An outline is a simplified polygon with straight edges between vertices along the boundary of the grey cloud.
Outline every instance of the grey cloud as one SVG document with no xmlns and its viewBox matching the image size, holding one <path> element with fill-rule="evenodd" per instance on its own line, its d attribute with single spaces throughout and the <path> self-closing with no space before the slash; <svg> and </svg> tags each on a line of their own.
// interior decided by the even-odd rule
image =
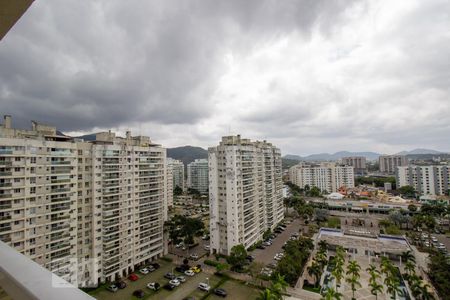
<svg viewBox="0 0 450 300">
<path fill-rule="evenodd" d="M 94 127 L 110 127 L 151 121 L 166 124 L 180 123 L 192 124 L 209 116 L 213 108 L 208 100 L 215 88 L 222 71 L 224 49 L 228 47 L 240 46 L 233 51 L 243 51 L 259 39 L 296 30 L 308 33 L 317 23 L 339 18 L 340 13 L 349 5 L 347 1 L 277 1 L 119 1 L 94 1 L 36 1 L 0 47 L 0 100 L 2 111 L 13 114 L 17 124 L 23 126 L 30 119 L 37 119 L 54 124 L 63 130 L 89 130 Z"/>
</svg>

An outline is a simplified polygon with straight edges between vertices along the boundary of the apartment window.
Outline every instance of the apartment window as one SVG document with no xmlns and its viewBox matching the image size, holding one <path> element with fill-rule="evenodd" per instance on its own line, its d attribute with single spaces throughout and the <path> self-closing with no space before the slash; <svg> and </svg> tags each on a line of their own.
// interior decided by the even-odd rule
<svg viewBox="0 0 450 300">
<path fill-rule="evenodd" d="M 19 167 L 15 167 L 14 170 L 16 172 L 20 172 L 20 168 Z"/>
<path fill-rule="evenodd" d="M 33 194 L 37 193 L 36 192 L 36 187 L 31 187 L 30 189 L 30 193 Z"/>
<path fill-rule="evenodd" d="M 15 161 L 21 161 L 21 158 L 19 157 L 15 157 Z"/>
</svg>

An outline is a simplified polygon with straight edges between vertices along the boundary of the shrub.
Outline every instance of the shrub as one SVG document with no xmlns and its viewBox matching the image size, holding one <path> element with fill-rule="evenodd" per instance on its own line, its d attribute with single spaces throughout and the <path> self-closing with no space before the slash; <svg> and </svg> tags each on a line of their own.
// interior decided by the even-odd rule
<svg viewBox="0 0 450 300">
<path fill-rule="evenodd" d="M 210 260 L 206 260 L 205 259 L 204 264 L 215 267 L 219 264 L 221 263 L 216 261 Z"/>
<path fill-rule="evenodd" d="M 168 262 L 172 262 L 174 260 L 172 258 L 164 256 L 165 257 L 161 257 L 161 260 Z"/>
</svg>

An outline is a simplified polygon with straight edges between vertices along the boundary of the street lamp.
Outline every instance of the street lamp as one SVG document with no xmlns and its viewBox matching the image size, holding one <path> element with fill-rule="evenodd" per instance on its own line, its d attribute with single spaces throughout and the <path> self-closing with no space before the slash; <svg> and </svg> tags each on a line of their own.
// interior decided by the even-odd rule
<svg viewBox="0 0 450 300">
<path fill-rule="evenodd" d="M 207 276 L 206 281 L 207 279 L 207 284 L 209 287 L 209 278 Z"/>
</svg>

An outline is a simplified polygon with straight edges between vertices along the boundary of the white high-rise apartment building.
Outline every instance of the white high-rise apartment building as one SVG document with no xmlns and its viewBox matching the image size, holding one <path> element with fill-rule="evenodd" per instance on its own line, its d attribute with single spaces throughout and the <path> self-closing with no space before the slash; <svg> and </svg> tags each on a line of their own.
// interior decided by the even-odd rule
<svg viewBox="0 0 450 300">
<path fill-rule="evenodd" d="M 94 141 L 86 142 L 57 134 L 56 128 L 33 122 L 32 130 L 12 129 L 10 117 L 6 117 L 0 130 L 0 239 L 30 258 L 78 286 L 89 286 L 129 274 L 140 264 L 154 259 L 163 254 L 163 225 L 165 194 L 165 149 L 152 143 L 148 137 L 142 136 L 132 137 L 128 131 L 126 138 L 117 137 L 112 132 L 98 133 Z"/>
<path fill-rule="evenodd" d="M 301 163 L 294 166 L 289 169 L 289 180 L 293 183 L 303 189 L 307 185 L 310 187 L 316 186 L 322 191 L 333 192 L 337 192 L 341 187 L 352 188 L 354 187 L 354 172 L 353 167 L 349 166 L 341 165 L 333 163 L 309 164 Z"/>
<path fill-rule="evenodd" d="M 182 161 L 170 158 L 168 158 L 168 165 L 172 168 L 173 178 L 173 189 L 177 186 L 181 188 L 183 190 L 185 190 L 185 171 L 184 164 Z"/>
<path fill-rule="evenodd" d="M 361 156 L 352 156 L 350 157 L 342 157 L 341 161 L 343 165 L 352 166 L 354 169 L 354 173 L 359 175 L 363 175 L 367 172 L 366 159 L 365 157 Z"/>
<path fill-rule="evenodd" d="M 408 165 L 408 161 L 405 155 L 383 155 L 379 157 L 379 166 L 380 172 L 390 174 L 395 174 L 398 166 L 406 166 Z"/>
<path fill-rule="evenodd" d="M 174 193 L 173 188 L 174 190 L 173 181 L 173 170 L 172 165 L 169 164 L 167 160 L 166 163 L 166 210 L 167 212 L 168 208 L 173 206 L 173 197 Z M 167 220 L 167 215 L 165 219 Z"/>
<path fill-rule="evenodd" d="M 187 167 L 187 186 L 198 191 L 203 194 L 208 194 L 209 183 L 208 170 L 209 170 L 208 161 L 207 159 L 196 159 L 195 161 L 188 164 Z"/>
<path fill-rule="evenodd" d="M 412 186 L 420 195 L 449 195 L 449 189 L 450 167 L 449 163 L 444 165 L 413 165 L 397 167 L 397 171 L 396 174 L 398 187 L 407 186 Z"/>
<path fill-rule="evenodd" d="M 242 244 L 247 248 L 262 239 L 263 233 L 269 228 L 273 229 L 284 217 L 282 190 L 283 186 L 282 181 L 281 156 L 280 150 L 270 143 L 257 141 L 253 142 L 248 139 L 242 139 L 239 135 L 223 137 L 218 147 L 209 148 L 209 179 L 211 252 L 216 253 L 229 254 L 233 246 Z"/>
</svg>

